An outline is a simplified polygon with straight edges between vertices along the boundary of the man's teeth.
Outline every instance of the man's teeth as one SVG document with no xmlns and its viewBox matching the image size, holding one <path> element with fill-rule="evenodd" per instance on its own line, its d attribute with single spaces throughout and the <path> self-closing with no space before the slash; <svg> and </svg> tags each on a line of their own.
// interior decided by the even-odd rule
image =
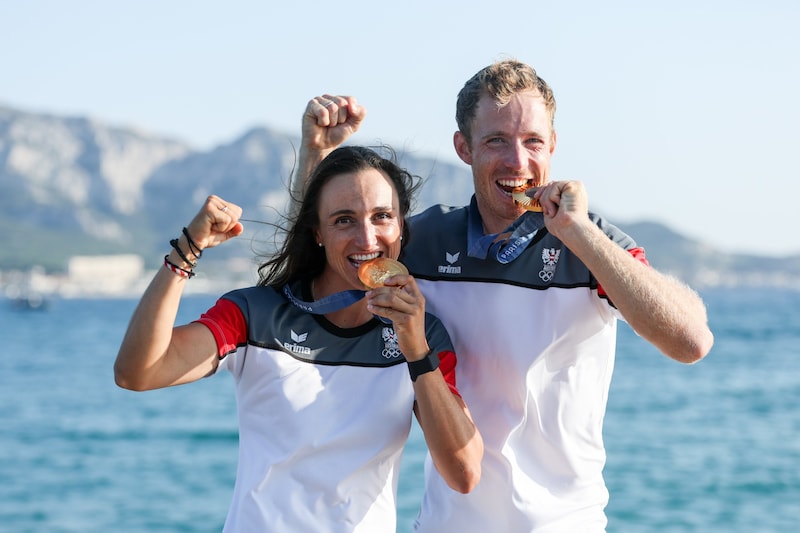
<svg viewBox="0 0 800 533">
<path fill-rule="evenodd" d="M 517 180 L 507 179 L 502 179 L 497 181 L 497 182 L 501 187 L 516 188 L 527 186 L 530 183 L 529 180 L 524 180 L 515 179 Z"/>
</svg>

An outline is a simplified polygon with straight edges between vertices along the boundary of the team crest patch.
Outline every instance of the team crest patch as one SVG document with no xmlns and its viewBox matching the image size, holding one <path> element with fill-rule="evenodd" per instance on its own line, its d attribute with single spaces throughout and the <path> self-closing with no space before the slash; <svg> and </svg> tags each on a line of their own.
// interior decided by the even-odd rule
<svg viewBox="0 0 800 533">
<path fill-rule="evenodd" d="M 384 327 L 382 331 L 382 338 L 384 342 L 384 347 L 382 351 L 383 357 L 390 359 L 397 358 L 401 356 L 396 333 L 391 327 Z"/>
<path fill-rule="evenodd" d="M 560 254 L 560 249 L 558 250 L 554 248 L 544 248 L 542 251 L 543 268 L 539 273 L 539 278 L 546 282 L 550 282 L 554 276 L 556 267 Z"/>
</svg>

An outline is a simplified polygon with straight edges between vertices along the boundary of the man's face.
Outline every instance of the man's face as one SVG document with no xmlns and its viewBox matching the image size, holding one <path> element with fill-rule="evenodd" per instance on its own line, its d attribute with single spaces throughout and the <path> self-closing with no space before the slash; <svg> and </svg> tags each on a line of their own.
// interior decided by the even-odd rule
<svg viewBox="0 0 800 533">
<path fill-rule="evenodd" d="M 479 209 L 487 233 L 501 232 L 525 211 L 514 203 L 510 190 L 516 187 L 531 187 L 543 184 L 549 179 L 550 160 L 555 147 L 555 136 L 543 98 L 537 92 L 529 91 L 514 95 L 506 106 L 498 107 L 491 96 L 483 95 L 479 101 L 472 127 L 472 139 L 469 144 L 461 132 L 455 132 L 454 143 L 459 157 L 472 167 L 474 186 Z"/>
</svg>

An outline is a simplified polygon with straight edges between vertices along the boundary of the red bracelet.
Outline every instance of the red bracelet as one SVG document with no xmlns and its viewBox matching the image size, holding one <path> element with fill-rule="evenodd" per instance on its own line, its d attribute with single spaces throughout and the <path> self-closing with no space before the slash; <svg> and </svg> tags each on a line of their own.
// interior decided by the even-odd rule
<svg viewBox="0 0 800 533">
<path fill-rule="evenodd" d="M 189 279 L 195 275 L 193 271 L 182 268 L 172 263 L 168 259 L 169 255 L 165 255 L 164 260 L 164 266 L 175 274 L 183 278 Z"/>
</svg>

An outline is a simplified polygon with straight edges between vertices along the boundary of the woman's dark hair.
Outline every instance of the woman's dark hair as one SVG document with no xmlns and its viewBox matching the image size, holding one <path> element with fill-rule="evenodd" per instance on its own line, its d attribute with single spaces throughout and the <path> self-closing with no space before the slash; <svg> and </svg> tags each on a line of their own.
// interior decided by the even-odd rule
<svg viewBox="0 0 800 533">
<path fill-rule="evenodd" d="M 398 195 L 401 220 L 405 220 L 412 207 L 414 197 L 421 184 L 421 180 L 396 164 L 396 155 L 392 149 L 386 146 L 380 147 L 389 157 L 383 157 L 374 150 L 359 146 L 345 146 L 335 150 L 322 160 L 308 179 L 304 196 L 301 200 L 296 216 L 288 220 L 285 238 L 278 252 L 259 266 L 259 286 L 271 286 L 280 287 L 297 279 L 313 279 L 322 273 L 326 264 L 325 250 L 316 243 L 316 231 L 319 226 L 318 209 L 323 186 L 333 178 L 342 174 L 352 173 L 371 168 L 377 169 L 390 178 Z M 403 223 L 403 245 L 410 239 L 408 225 Z"/>
</svg>

